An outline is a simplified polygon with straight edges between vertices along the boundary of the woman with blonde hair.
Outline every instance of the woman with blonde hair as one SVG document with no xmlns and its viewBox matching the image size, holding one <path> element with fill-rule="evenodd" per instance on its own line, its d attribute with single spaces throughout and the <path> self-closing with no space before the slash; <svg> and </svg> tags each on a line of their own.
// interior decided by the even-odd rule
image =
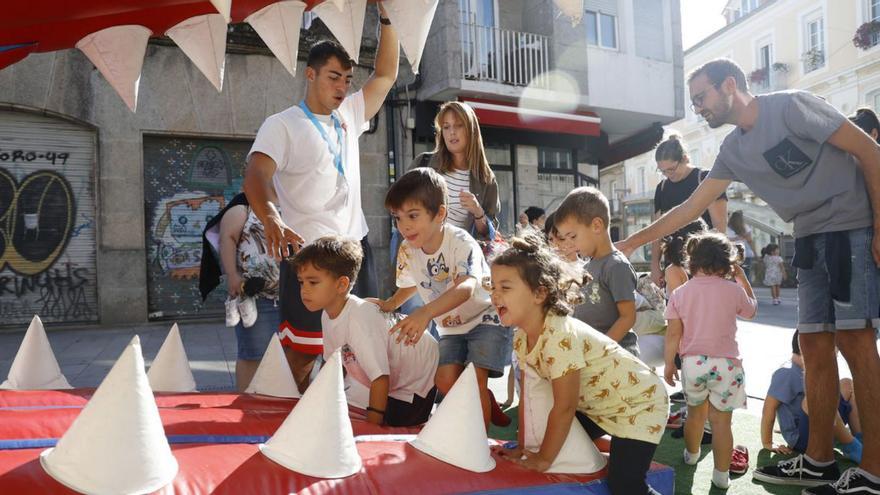
<svg viewBox="0 0 880 495">
<path fill-rule="evenodd" d="M 450 101 L 441 105 L 434 122 L 436 137 L 435 151 L 418 155 L 413 161 L 410 168 L 419 167 L 431 167 L 444 176 L 448 189 L 448 222 L 468 231 L 477 239 L 493 240 L 498 223 L 497 218 L 500 208 L 497 182 L 486 157 L 478 120 L 474 111 L 466 102 Z"/>
</svg>

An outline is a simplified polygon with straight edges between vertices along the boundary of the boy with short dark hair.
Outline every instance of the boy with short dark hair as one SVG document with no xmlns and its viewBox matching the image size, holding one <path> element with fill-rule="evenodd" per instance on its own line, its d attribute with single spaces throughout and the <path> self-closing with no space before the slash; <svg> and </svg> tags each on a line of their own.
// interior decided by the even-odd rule
<svg viewBox="0 0 880 495">
<path fill-rule="evenodd" d="M 487 387 L 488 377 L 502 377 L 512 349 L 511 332 L 502 325 L 481 282 L 490 272 L 481 248 L 468 232 L 445 223 L 447 190 L 444 179 L 431 168 L 417 168 L 408 172 L 393 184 L 386 195 L 385 206 L 391 213 L 404 240 L 398 254 L 397 279 L 398 291 L 388 300 L 373 300 L 383 311 L 392 312 L 417 292 L 426 303 L 392 328 L 392 332 L 400 332 L 396 340 L 412 345 L 417 344 L 431 320 L 435 322 L 440 335 L 439 350 L 439 364 L 435 381 L 440 393 L 447 393 L 469 362 L 473 362 L 476 368 L 485 422 L 492 418 L 494 423 L 503 426 L 510 421 L 499 409 Z"/>
<path fill-rule="evenodd" d="M 636 318 L 635 295 L 637 276 L 627 257 L 615 248 L 609 233 L 609 210 L 608 201 L 600 191 L 592 187 L 579 187 L 569 193 L 554 214 L 555 227 L 563 243 L 573 244 L 581 256 L 589 259 L 586 268 L 593 280 L 584 285 L 586 311 L 578 312 L 585 323 L 606 334 L 635 356 L 639 356 L 637 335 L 632 330 Z"/>
<path fill-rule="evenodd" d="M 366 419 L 373 423 L 394 426 L 413 426 L 427 422 L 437 393 L 433 382 L 437 366 L 438 354 L 436 341 L 429 335 L 413 346 L 407 346 L 393 341 L 388 331 L 392 324 L 376 306 L 350 293 L 363 259 L 363 253 L 359 242 L 335 236 L 327 236 L 318 239 L 301 250 L 292 260 L 301 288 L 301 296 L 303 303 L 309 311 L 323 311 L 322 317 L 324 359 L 328 358 L 336 349 L 341 347 L 344 367 L 349 375 L 371 390 Z"/>
</svg>

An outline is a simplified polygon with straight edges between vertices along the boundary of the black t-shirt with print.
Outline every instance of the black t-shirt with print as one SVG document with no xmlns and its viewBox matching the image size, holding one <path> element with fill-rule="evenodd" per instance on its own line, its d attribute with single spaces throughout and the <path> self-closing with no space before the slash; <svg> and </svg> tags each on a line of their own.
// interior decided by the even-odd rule
<svg viewBox="0 0 880 495">
<path fill-rule="evenodd" d="M 687 200 L 710 172 L 707 170 L 703 170 L 695 167 L 684 179 L 678 182 L 674 182 L 666 178 L 658 184 L 655 190 L 654 201 L 654 212 L 665 213 Z M 699 222 L 694 222 L 679 229 L 674 235 L 683 235 L 700 230 L 700 226 Z M 713 226 L 708 210 L 702 214 L 702 218 L 710 230 Z M 722 193 L 719 199 L 727 200 L 726 193 Z"/>
</svg>

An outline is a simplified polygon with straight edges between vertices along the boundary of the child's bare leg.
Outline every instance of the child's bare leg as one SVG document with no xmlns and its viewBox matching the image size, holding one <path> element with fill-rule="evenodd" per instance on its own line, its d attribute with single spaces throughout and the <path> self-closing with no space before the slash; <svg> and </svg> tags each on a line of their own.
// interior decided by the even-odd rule
<svg viewBox="0 0 880 495">
<path fill-rule="evenodd" d="M 712 445 L 715 468 L 715 470 L 723 472 L 729 471 L 733 446 L 733 439 L 731 427 L 732 412 L 726 412 L 720 411 L 710 404 L 709 407 L 709 419 L 713 429 Z"/>
<path fill-rule="evenodd" d="M 491 416 L 491 412 L 490 399 L 488 387 L 489 370 L 485 369 L 486 368 L 475 367 L 482 409 L 486 431 L 488 432 Z"/>
<path fill-rule="evenodd" d="M 514 367 L 511 367 L 508 378 L 507 389 L 507 400 L 500 406 L 504 407 L 508 407 L 513 403 L 515 394 L 515 375 L 514 377 L 516 371 Z"/>
<path fill-rule="evenodd" d="M 839 413 L 840 412 L 835 413 L 835 418 L 833 427 L 834 439 L 839 443 L 844 444 L 848 444 L 852 442 L 854 438 L 853 434 L 850 431 L 844 423 Z"/>
<path fill-rule="evenodd" d="M 438 390 L 441 394 L 446 395 L 452 387 L 464 369 L 463 365 L 455 364 L 446 364 L 438 367 L 435 376 L 435 384 Z"/>
<path fill-rule="evenodd" d="M 689 453 L 694 454 L 699 451 L 703 434 L 704 428 L 708 413 L 708 400 L 697 406 L 688 406 L 688 412 L 684 427 L 685 430 L 684 435 L 686 448 Z"/>
<path fill-rule="evenodd" d="M 849 428 L 854 435 L 862 432 L 854 389 L 852 380 L 848 378 L 845 378 L 840 381 L 840 392 L 844 399 L 850 403 L 851 409 L 849 420 Z"/>
</svg>

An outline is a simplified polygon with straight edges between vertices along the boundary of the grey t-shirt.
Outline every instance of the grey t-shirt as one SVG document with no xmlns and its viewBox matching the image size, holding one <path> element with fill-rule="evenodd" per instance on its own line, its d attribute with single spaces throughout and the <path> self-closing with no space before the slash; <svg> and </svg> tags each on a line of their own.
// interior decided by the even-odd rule
<svg viewBox="0 0 880 495">
<path fill-rule="evenodd" d="M 794 236 L 801 237 L 817 233 L 847 230 L 871 226 L 872 215 L 864 177 L 853 156 L 826 142 L 847 118 L 825 101 L 809 93 L 801 91 L 784 91 L 757 97 L 758 117 L 754 127 L 747 133 L 738 127 L 726 136 L 708 178 L 743 182 L 772 208 L 786 222 L 794 221 Z"/>
<path fill-rule="evenodd" d="M 616 250 L 601 258 L 591 260 L 586 264 L 585 268 L 592 277 L 592 281 L 584 286 L 583 291 L 585 300 L 583 304 L 575 308 L 575 318 L 579 319 L 602 333 L 607 333 L 619 317 L 619 313 L 616 304 L 621 301 L 634 301 L 637 278 L 636 273 L 626 257 L 620 251 Z M 621 346 L 638 357 L 637 335 L 630 329 L 623 339 L 619 342 Z"/>
</svg>

